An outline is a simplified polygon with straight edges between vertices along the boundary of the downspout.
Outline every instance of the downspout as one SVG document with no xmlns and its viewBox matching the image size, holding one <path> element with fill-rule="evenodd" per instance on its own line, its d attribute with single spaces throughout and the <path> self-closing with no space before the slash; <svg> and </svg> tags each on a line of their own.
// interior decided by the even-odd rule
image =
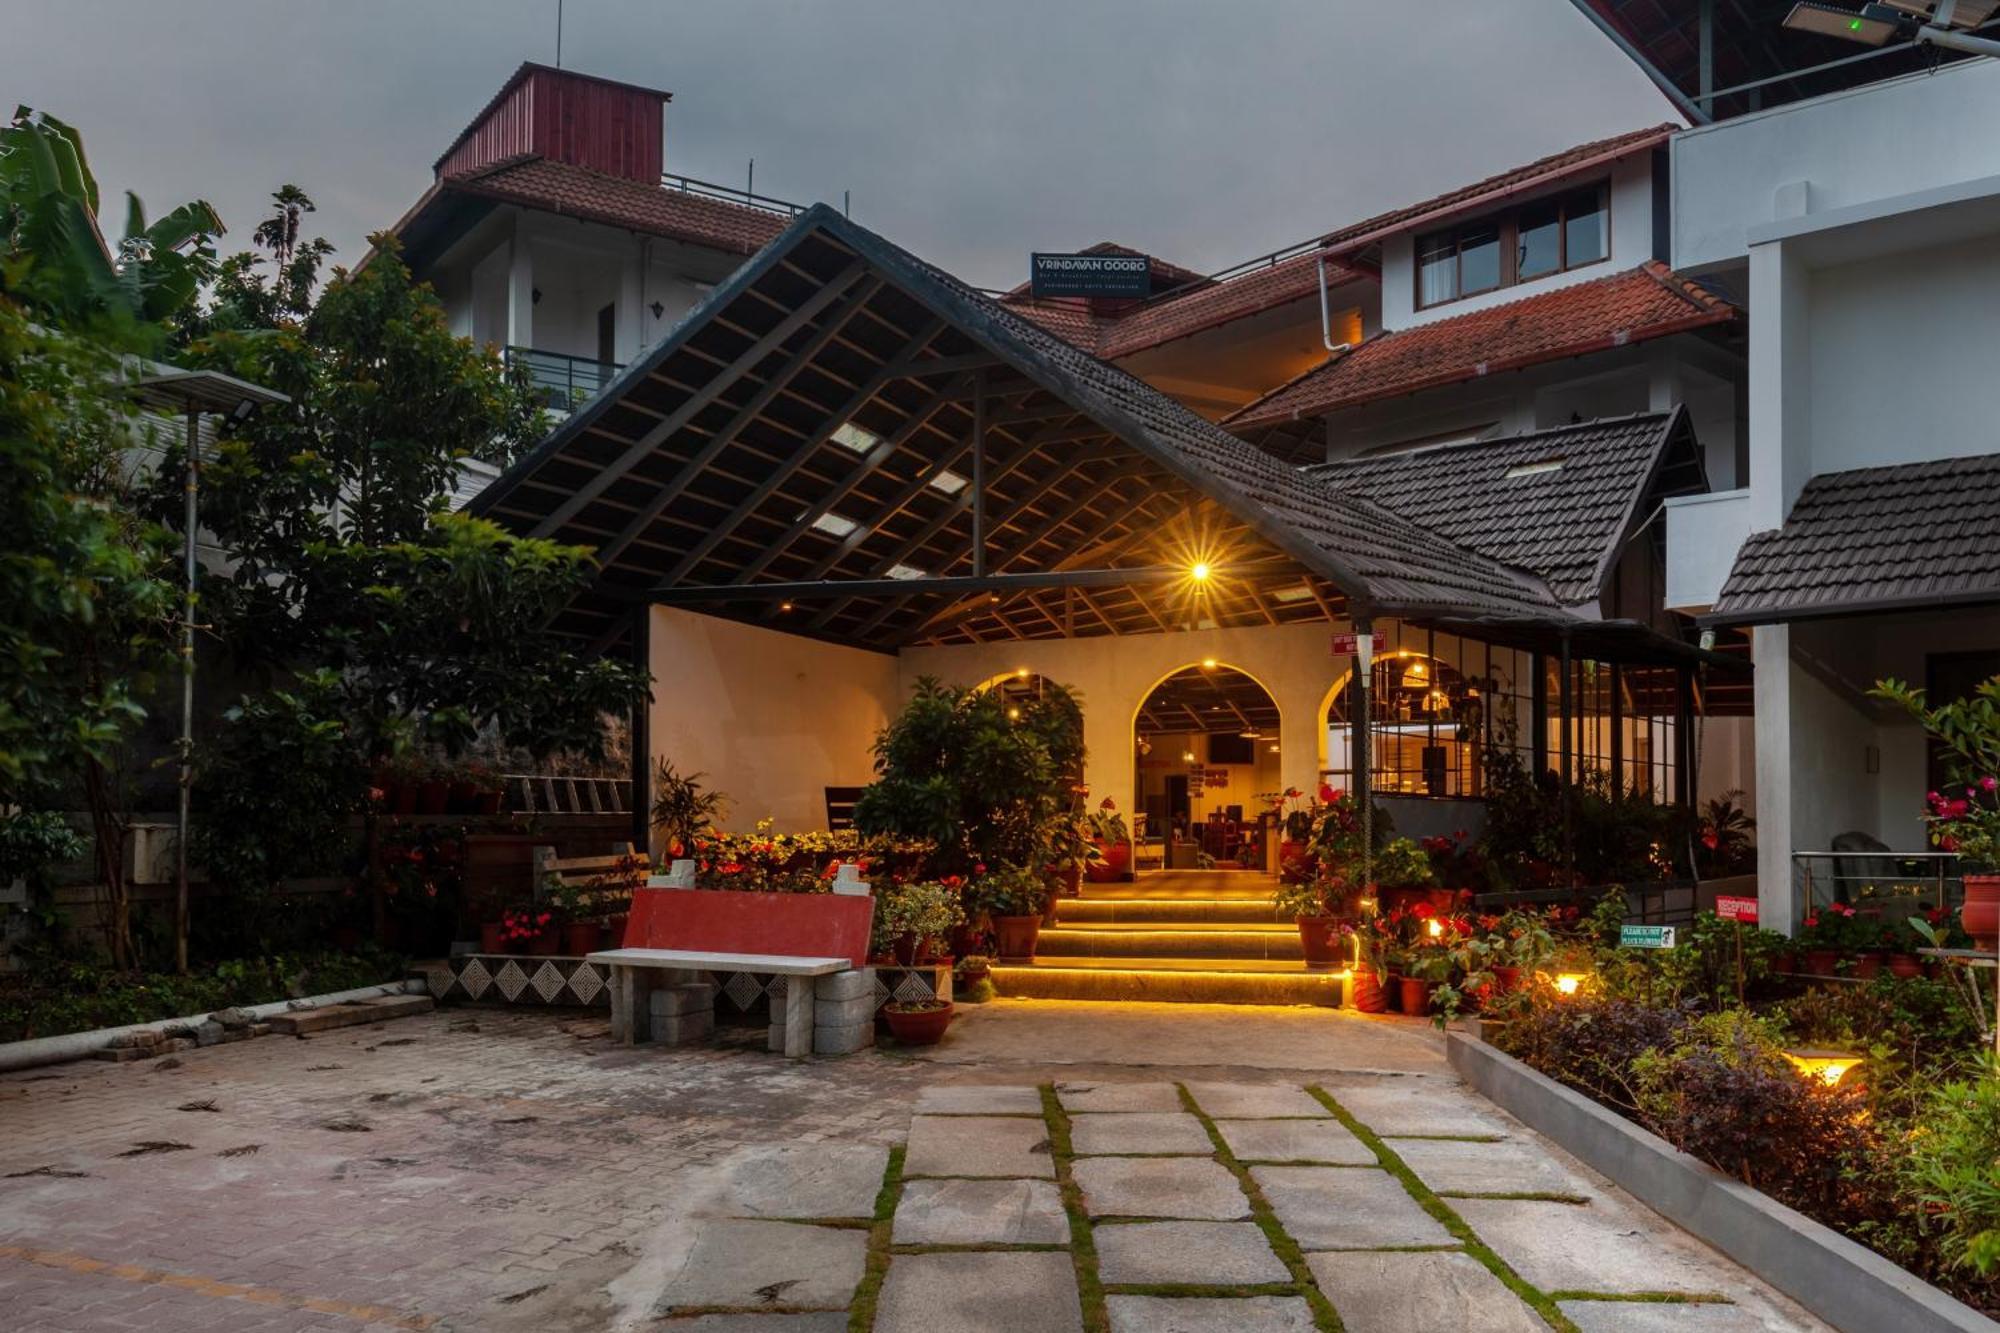
<svg viewBox="0 0 2000 1333">
<path fill-rule="evenodd" d="M 1330 355 L 1351 350 L 1354 345 L 1351 341 L 1335 345 L 1331 339 L 1330 317 L 1325 266 L 1325 253 L 1322 249 L 1316 256 L 1319 300 L 1323 346 Z"/>
</svg>

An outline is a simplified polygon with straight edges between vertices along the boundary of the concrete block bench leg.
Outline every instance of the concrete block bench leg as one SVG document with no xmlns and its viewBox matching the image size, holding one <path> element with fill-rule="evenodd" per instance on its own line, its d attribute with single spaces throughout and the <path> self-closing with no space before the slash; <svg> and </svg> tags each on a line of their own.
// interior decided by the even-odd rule
<svg viewBox="0 0 2000 1333">
<path fill-rule="evenodd" d="M 612 969 L 610 991 L 612 1016 L 611 1033 L 614 1040 L 628 1046 L 651 1038 L 650 996 L 654 981 L 653 970 L 615 964 Z"/>
<path fill-rule="evenodd" d="M 650 1038 L 655 1043 L 678 1046 L 704 1042 L 713 1037 L 715 985 L 700 981 L 684 981 L 659 985 L 653 989 L 649 1000 Z"/>
<path fill-rule="evenodd" d="M 873 1046 L 875 1038 L 876 981 L 874 968 L 862 968 L 816 978 L 813 1052 L 817 1055 L 845 1055 Z"/>
<path fill-rule="evenodd" d="M 816 987 L 813 977 L 788 976 L 781 979 L 773 988 L 769 1048 L 774 1052 L 781 1052 L 788 1057 L 802 1057 L 813 1053 Z M 782 1001 L 777 993 L 782 986 Z M 782 1021 L 779 1015 L 782 1003 Z"/>
</svg>

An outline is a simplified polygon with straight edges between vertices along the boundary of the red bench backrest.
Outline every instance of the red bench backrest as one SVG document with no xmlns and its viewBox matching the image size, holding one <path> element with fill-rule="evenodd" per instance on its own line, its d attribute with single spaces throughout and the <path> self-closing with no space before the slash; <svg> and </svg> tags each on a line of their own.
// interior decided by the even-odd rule
<svg viewBox="0 0 2000 1333">
<path fill-rule="evenodd" d="M 856 969 L 866 965 L 874 905 L 873 896 L 641 888 L 634 890 L 622 947 L 709 951 L 801 957 L 846 957 Z"/>
</svg>

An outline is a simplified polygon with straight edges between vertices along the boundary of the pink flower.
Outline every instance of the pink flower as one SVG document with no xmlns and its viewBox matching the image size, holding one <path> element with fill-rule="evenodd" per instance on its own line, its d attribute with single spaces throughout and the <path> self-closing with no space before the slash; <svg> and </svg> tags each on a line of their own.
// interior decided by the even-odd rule
<svg viewBox="0 0 2000 1333">
<path fill-rule="evenodd" d="M 1982 790 L 1990 794 L 2000 788 L 2000 778 L 1989 775 L 1982 778 L 1979 784 Z"/>
</svg>

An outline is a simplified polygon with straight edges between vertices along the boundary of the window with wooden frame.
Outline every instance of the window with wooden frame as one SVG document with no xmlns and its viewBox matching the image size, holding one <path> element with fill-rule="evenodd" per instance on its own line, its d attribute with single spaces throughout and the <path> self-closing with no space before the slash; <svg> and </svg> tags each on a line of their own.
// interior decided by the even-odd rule
<svg viewBox="0 0 2000 1333">
<path fill-rule="evenodd" d="M 1517 209 L 1418 236 L 1416 243 L 1416 307 L 1427 308 L 1600 262 L 1609 257 L 1608 182 L 1602 182 L 1522 205 Z"/>
</svg>

